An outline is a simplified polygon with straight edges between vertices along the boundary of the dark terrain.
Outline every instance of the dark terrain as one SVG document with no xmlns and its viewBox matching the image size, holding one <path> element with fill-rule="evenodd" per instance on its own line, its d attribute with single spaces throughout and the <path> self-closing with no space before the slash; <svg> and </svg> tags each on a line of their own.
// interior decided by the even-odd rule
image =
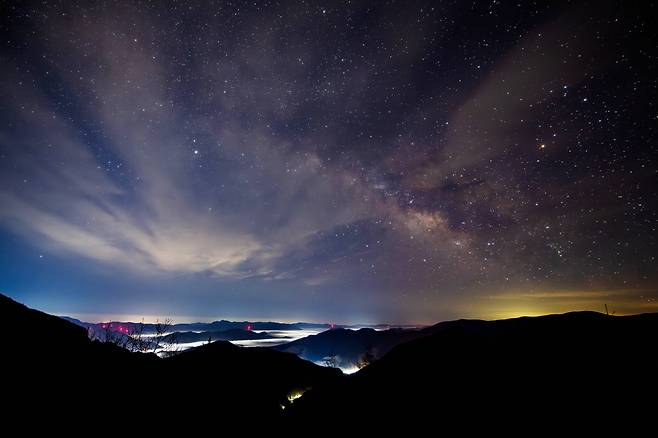
<svg viewBox="0 0 658 438">
<path fill-rule="evenodd" d="M 3 389 L 3 398 L 12 402 L 6 408 L 16 413 L 37 412 L 64 418 L 69 414 L 111 416 L 113 420 L 139 423 L 148 419 L 158 425 L 162 418 L 184 422 L 206 417 L 216 418 L 249 416 L 264 421 L 275 421 L 281 417 L 282 406 L 289 406 L 288 395 L 293 392 L 335 381 L 343 377 L 339 370 L 321 367 L 289 353 L 283 353 L 264 348 L 242 348 L 225 341 L 218 341 L 163 359 L 154 354 L 132 353 L 115 345 L 90 340 L 85 329 L 61 318 L 30 309 L 0 294 L 0 331 L 19 330 L 21 337 L 9 337 L 3 348 L 4 375 L 12 378 Z"/>
<path fill-rule="evenodd" d="M 527 421 L 544 425 L 592 424 L 611 420 L 617 426 L 656 417 L 655 391 L 658 386 L 658 313 L 615 317 L 593 312 L 576 312 L 565 314 L 494 321 L 463 320 L 440 323 L 424 330 L 425 335 L 396 347 L 382 358 L 337 384 L 307 392 L 293 407 L 291 414 L 298 419 L 313 420 L 327 416 L 367 424 L 378 424 L 382 418 L 414 420 L 425 424 L 457 426 L 466 429 L 500 424 L 515 425 Z"/>
<path fill-rule="evenodd" d="M 3 353 L 5 400 L 11 400 L 4 413 L 38 413 L 66 417 L 112 412 L 113 420 L 129 423 L 145 417 L 189 422 L 228 421 L 246 417 L 259 421 L 243 424 L 246 428 L 283 425 L 350 423 L 356 428 L 406 424 L 425 427 L 496 428 L 530 422 L 539 427 L 571 424 L 594 424 L 610 421 L 618 425 L 629 425 L 655 418 L 656 406 L 658 313 L 619 317 L 583 312 L 496 321 L 462 320 L 442 323 L 416 332 L 392 332 L 397 336 L 406 333 L 416 338 L 402 343 L 354 375 L 344 376 L 336 369 L 320 367 L 291 354 L 268 348 L 242 348 L 221 340 L 163 359 L 153 354 L 131 353 L 114 345 L 89 340 L 85 329 L 62 319 L 26 307 L 0 295 L 1 331 L 20 330 L 21 337 L 8 336 Z M 333 338 L 339 351 L 342 330 L 319 335 L 320 340 Z M 302 397 L 290 403 L 289 394 L 303 393 Z M 138 411 L 137 418 L 127 414 Z"/>
</svg>

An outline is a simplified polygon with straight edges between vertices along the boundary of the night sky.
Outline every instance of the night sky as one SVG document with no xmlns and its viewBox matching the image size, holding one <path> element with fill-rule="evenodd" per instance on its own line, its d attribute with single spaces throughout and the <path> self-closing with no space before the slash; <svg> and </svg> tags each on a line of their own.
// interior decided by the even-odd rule
<svg viewBox="0 0 658 438">
<path fill-rule="evenodd" d="M 658 99 L 655 10 L 651 2 L 374 1 L 370 2 L 4 2 L 0 9 L 0 291 L 40 310 L 92 319 L 113 316 L 172 316 L 177 322 L 218 318 L 355 323 L 423 323 L 463 317 L 494 318 L 609 307 L 618 314 L 658 311 Z"/>
</svg>

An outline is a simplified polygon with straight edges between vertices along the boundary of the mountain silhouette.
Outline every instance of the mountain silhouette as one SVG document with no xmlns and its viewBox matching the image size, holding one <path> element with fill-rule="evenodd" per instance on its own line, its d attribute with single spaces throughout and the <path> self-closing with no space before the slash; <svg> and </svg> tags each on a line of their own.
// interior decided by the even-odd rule
<svg viewBox="0 0 658 438">
<path fill-rule="evenodd" d="M 603 421 L 609 411 L 615 420 L 626 421 L 648 415 L 647 408 L 656 407 L 646 397 L 656 389 L 658 314 L 615 317 L 592 312 L 576 312 L 566 314 L 493 321 L 462 320 L 441 323 L 423 330 L 424 335 L 395 347 L 388 354 L 336 385 L 311 390 L 287 412 L 291 419 L 314 421 L 324 418 L 341 418 L 343 422 L 357 421 L 361 424 L 380 424 L 382 418 L 394 418 L 402 424 L 430 424 L 458 426 L 465 430 L 476 425 L 520 422 L 531 419 L 539 424 L 568 424 L 572 421 Z"/>
<path fill-rule="evenodd" d="M 228 330 L 196 332 L 189 331 L 187 332 L 178 332 L 163 336 L 162 341 L 167 342 L 188 343 L 204 341 L 217 341 L 252 340 L 271 339 L 277 337 L 265 332 L 256 332 L 251 330 L 235 329 L 228 329 Z"/>
<path fill-rule="evenodd" d="M 215 342 L 166 358 L 160 358 L 154 354 L 132 353 L 115 345 L 90 340 L 85 329 L 66 320 L 31 309 L 0 294 L 0 332 L 9 333 L 19 327 L 21 337 L 9 337 L 3 348 L 3 375 L 10 378 L 3 388 L 3 396 L 12 402 L 5 408 L 8 418 L 11 413 L 35 412 L 65 418 L 74 411 L 76 416 L 97 415 L 104 411 L 112 412 L 117 421 L 137 422 L 139 418 L 158 418 L 173 410 L 179 419 L 223 416 L 227 417 L 249 415 L 264 421 L 274 421 L 281 417 L 283 409 L 290 404 L 290 393 L 299 393 L 318 385 L 329 384 L 344 377 L 339 370 L 318 366 L 294 355 L 265 348 L 243 348 L 224 341 Z M 139 415 L 131 420 L 128 412 L 139 411 Z M 125 410 L 125 415 L 116 413 Z"/>
<path fill-rule="evenodd" d="M 378 331 L 371 328 L 363 328 L 356 330 L 339 328 L 325 331 L 315 335 L 311 335 L 282 345 L 271 347 L 276 350 L 293 353 L 305 359 L 316 362 L 321 362 L 328 359 L 334 360 L 337 366 L 345 368 L 356 367 L 366 356 L 369 361 L 380 357 L 399 344 L 416 338 L 422 335 L 421 331 L 414 330 L 392 329 Z"/>
<path fill-rule="evenodd" d="M 270 322 L 256 321 L 237 321 L 220 320 L 207 323 L 201 322 L 172 324 L 167 328 L 172 332 L 216 332 L 230 330 L 268 330 L 272 331 L 285 330 L 322 329 L 327 329 L 331 326 L 327 324 L 305 323 L 306 322 L 289 323 Z M 111 324 L 124 327 L 130 331 L 137 326 L 145 333 L 156 333 L 157 323 L 140 323 L 124 321 L 110 321 L 103 323 L 91 323 L 67 316 L 60 317 L 65 320 L 85 328 L 100 331 L 104 330 L 104 325 Z"/>
<path fill-rule="evenodd" d="M 244 430 L 306 426 L 348 433 L 363 429 L 379 429 L 392 425 L 436 431 L 509 430 L 518 427 L 525 431 L 552 427 L 562 431 L 573 430 L 573 426 L 649 424 L 655 417 L 658 315 L 610 316 L 592 312 L 582 312 L 494 321 L 463 320 L 440 323 L 422 330 L 373 334 L 370 330 L 348 333 L 342 330 L 328 332 L 306 341 L 335 339 L 335 350 L 351 350 L 338 344 L 364 346 L 359 340 L 404 334 L 415 338 L 401 343 L 353 375 L 346 376 L 336 369 L 318 366 L 293 354 L 269 348 L 244 348 L 220 340 L 163 359 L 153 354 L 132 353 L 113 344 L 90 340 L 84 328 L 60 318 L 36 311 L 0 294 L 0 330 L 4 333 L 20 330 L 21 336 L 7 336 L 3 348 L 3 374 L 4 418 L 11 420 L 28 415 L 33 419 L 72 422 L 85 418 L 101 419 L 103 426 L 140 424 L 146 419 L 153 419 L 158 427 L 171 419 L 193 427 L 238 425 Z"/>
</svg>

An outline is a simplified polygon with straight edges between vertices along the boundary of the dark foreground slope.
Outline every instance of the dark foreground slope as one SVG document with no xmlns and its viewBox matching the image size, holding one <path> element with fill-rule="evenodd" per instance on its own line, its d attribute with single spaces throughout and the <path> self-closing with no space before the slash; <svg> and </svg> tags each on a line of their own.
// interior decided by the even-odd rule
<svg viewBox="0 0 658 438">
<path fill-rule="evenodd" d="M 2 416 L 24 415 L 29 414 L 30 418 L 55 417 L 62 421 L 78 421 L 97 417 L 120 425 L 151 424 L 155 427 L 168 421 L 192 426 L 205 419 L 220 419 L 257 418 L 261 422 L 275 421 L 280 418 L 290 393 L 333 382 L 343 377 L 340 371 L 317 366 L 292 354 L 273 351 L 265 348 L 242 348 L 226 342 L 215 342 L 163 360 L 152 354 L 132 353 L 113 345 L 88 340 L 85 329 L 60 318 L 30 309 L 0 294 L 0 333 L 10 333 L 5 330 L 20 330 L 21 337 L 9 336 L 3 347 L 3 398 L 7 402 Z"/>
<path fill-rule="evenodd" d="M 450 427 L 502 430 L 524 424 L 533 432 L 560 425 L 569 431 L 573 420 L 582 426 L 628 428 L 639 423 L 650 424 L 656 416 L 658 313 L 617 318 L 588 312 L 498 321 L 453 321 L 426 328 L 420 338 L 401 344 L 351 377 L 343 377 L 338 370 L 319 367 L 290 354 L 263 348 L 241 348 L 226 342 L 214 342 L 164 360 L 149 354 L 131 353 L 113 345 L 89 341 L 84 329 L 61 319 L 27 308 L 0 294 L 0 334 L 20 329 L 22 336 L 5 336 L 2 355 L 3 424 L 19 419 L 24 428 L 37 424 L 52 427 L 54 420 L 70 426 L 93 420 L 96 427 L 87 432 L 123 428 L 129 433 L 136 424 L 162 432 L 175 425 L 218 432 L 239 426 L 243 432 L 282 425 L 296 431 L 339 433 L 394 426 L 420 427 L 435 434 Z M 288 394 L 305 391 L 302 397 L 290 404 Z"/>
<path fill-rule="evenodd" d="M 462 320 L 438 324 L 426 330 L 427 335 L 395 347 L 390 353 L 339 384 L 307 392 L 287 413 L 291 419 L 339 418 L 359 424 L 377 426 L 396 423 L 433 425 L 437 427 L 456 426 L 465 429 L 499 424 L 516 425 L 531 420 L 537 427 L 559 424 L 566 425 L 572 420 L 593 425 L 607 424 L 628 425 L 656 417 L 655 392 L 658 380 L 658 362 L 655 357 L 658 346 L 658 313 L 617 318 L 587 311 L 567 314 L 486 322 Z"/>
</svg>

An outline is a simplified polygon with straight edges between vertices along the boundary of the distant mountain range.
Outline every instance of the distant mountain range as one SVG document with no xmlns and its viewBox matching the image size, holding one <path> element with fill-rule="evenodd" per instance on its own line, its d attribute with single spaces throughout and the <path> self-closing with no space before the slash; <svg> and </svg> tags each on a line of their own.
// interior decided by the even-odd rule
<svg viewBox="0 0 658 438">
<path fill-rule="evenodd" d="M 277 331 L 298 331 L 311 329 L 326 330 L 332 327 L 331 325 L 299 322 L 294 324 L 273 322 L 245 321 L 240 322 L 221 320 L 208 323 L 184 323 L 172 324 L 166 327 L 166 333 L 163 333 L 162 342 L 184 344 L 205 341 L 216 341 L 220 340 L 231 341 L 256 340 L 285 338 L 264 331 L 262 330 Z M 99 323 L 91 323 L 65 316 L 60 318 L 86 329 L 91 337 L 103 339 L 103 334 L 108 330 L 116 333 L 120 336 L 128 336 L 136 331 L 140 331 L 144 335 L 151 335 L 157 332 L 157 325 L 153 323 L 141 323 L 122 321 L 111 321 Z"/>
<path fill-rule="evenodd" d="M 275 331 L 321 330 L 320 335 L 313 335 L 288 343 L 273 348 L 279 351 L 291 352 L 307 360 L 318 362 L 331 358 L 339 368 L 353 368 L 366 354 L 373 358 L 377 358 L 389 351 L 393 346 L 421 335 L 415 325 L 402 328 L 382 324 L 366 328 L 357 328 L 361 326 L 308 323 L 303 322 L 289 323 L 251 321 L 233 321 L 221 320 L 208 323 L 185 323 L 173 324 L 167 328 L 167 335 L 161 339 L 165 342 L 175 342 L 179 344 L 222 340 L 231 341 L 277 339 L 286 338 L 262 330 Z M 156 325 L 151 323 L 143 323 L 112 321 L 100 323 L 91 323 L 65 316 L 61 318 L 87 329 L 91 335 L 98 334 L 108 329 L 128 334 L 139 326 L 144 334 L 153 334 L 156 330 Z"/>
<path fill-rule="evenodd" d="M 238 329 L 231 329 L 227 330 L 198 332 L 187 331 L 189 332 L 178 332 L 167 335 L 162 338 L 162 342 L 174 342 L 182 344 L 205 341 L 223 341 L 246 340 L 256 340 L 276 338 L 277 337 L 265 332 L 256 332 L 248 330 Z"/>
<path fill-rule="evenodd" d="M 381 357 L 398 344 L 414 339 L 424 334 L 423 330 L 405 329 L 376 330 L 371 328 L 364 328 L 357 330 L 339 328 L 330 330 L 271 348 L 280 351 L 294 353 L 309 361 L 330 363 L 342 368 L 352 368 Z"/>
<path fill-rule="evenodd" d="M 228 330 L 267 330 L 271 331 L 288 330 L 321 329 L 329 329 L 335 327 L 329 324 L 309 323 L 302 322 L 292 323 L 266 322 L 256 321 L 234 321 L 221 320 L 208 323 L 197 322 L 195 323 L 179 323 L 173 324 L 169 327 L 169 331 L 174 332 L 184 332 L 188 331 L 201 332 L 216 332 Z M 82 327 L 95 329 L 104 329 L 103 325 L 112 324 L 117 327 L 121 326 L 130 329 L 141 323 L 134 322 L 110 321 L 102 323 L 91 323 L 65 316 L 60 317 Z M 143 323 L 143 332 L 148 334 L 156 332 L 156 324 L 152 323 Z"/>
</svg>

